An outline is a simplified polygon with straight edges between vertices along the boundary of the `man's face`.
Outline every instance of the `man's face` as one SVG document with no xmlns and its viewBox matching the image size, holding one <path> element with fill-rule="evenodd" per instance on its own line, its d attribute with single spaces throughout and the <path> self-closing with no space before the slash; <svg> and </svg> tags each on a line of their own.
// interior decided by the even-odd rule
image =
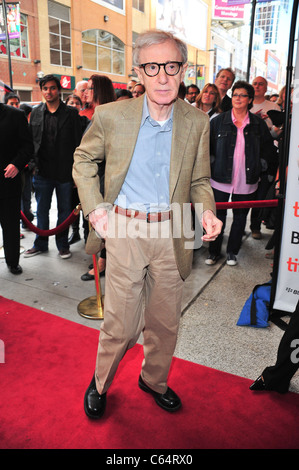
<svg viewBox="0 0 299 470">
<path fill-rule="evenodd" d="M 85 91 L 87 87 L 87 80 L 86 83 L 81 83 L 76 87 L 75 94 L 80 97 L 81 100 L 83 104 L 84 104 L 86 100 L 85 95 Z"/>
<path fill-rule="evenodd" d="M 7 105 L 12 106 L 18 108 L 20 107 L 20 103 L 18 99 L 16 98 L 10 98 L 7 103 Z"/>
<path fill-rule="evenodd" d="M 147 76 L 142 68 L 136 67 L 135 70 L 141 82 L 145 87 L 148 100 L 148 104 L 156 108 L 172 105 L 172 103 L 177 97 L 180 84 L 183 80 L 187 64 L 183 64 L 177 74 L 172 76 L 166 74 L 163 66 L 160 67 L 160 71 L 156 76 L 152 77 Z M 181 54 L 173 41 L 168 40 L 163 43 L 146 47 L 140 51 L 139 64 L 154 63 L 181 62 L 182 60 Z"/>
<path fill-rule="evenodd" d="M 220 74 L 215 80 L 215 84 L 217 87 L 220 93 L 225 93 L 225 95 L 230 88 L 231 88 L 233 81 L 233 76 L 229 71 L 225 70 L 223 70 Z"/>
<path fill-rule="evenodd" d="M 136 85 L 133 90 L 132 93 L 133 97 L 136 98 L 140 96 L 144 93 L 144 90 L 142 86 L 138 85 Z"/>
<path fill-rule="evenodd" d="M 128 82 L 127 86 L 127 90 L 131 91 L 132 93 L 134 86 L 135 86 L 137 82 L 133 80 L 132 80 Z"/>
<path fill-rule="evenodd" d="M 81 104 L 78 99 L 74 98 L 70 98 L 68 102 L 67 103 L 68 106 L 76 107 L 78 110 L 79 112 L 81 109 Z"/>
<path fill-rule="evenodd" d="M 42 87 L 42 94 L 44 98 L 47 103 L 54 103 L 58 101 L 59 101 L 60 97 L 59 91 L 57 85 L 55 81 L 50 81 L 45 83 Z"/>
<path fill-rule="evenodd" d="M 259 77 L 255 78 L 252 84 L 253 87 L 255 92 L 255 98 L 264 97 L 265 94 L 267 90 L 267 84 L 266 80 L 262 77 Z"/>
<path fill-rule="evenodd" d="M 190 87 L 188 93 L 186 93 L 186 97 L 187 99 L 190 103 L 194 103 L 198 94 L 198 90 L 195 88 L 191 87 L 191 89 Z"/>
</svg>

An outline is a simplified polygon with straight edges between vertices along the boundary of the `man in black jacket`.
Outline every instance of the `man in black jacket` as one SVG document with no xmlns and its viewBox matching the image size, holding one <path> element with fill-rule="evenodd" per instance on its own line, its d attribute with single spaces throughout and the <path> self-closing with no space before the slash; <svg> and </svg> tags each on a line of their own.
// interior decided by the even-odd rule
<svg viewBox="0 0 299 470">
<path fill-rule="evenodd" d="M 33 182 L 37 204 L 37 228 L 44 230 L 49 230 L 49 214 L 54 188 L 56 192 L 58 213 L 57 226 L 59 226 L 65 221 L 72 211 L 72 190 L 73 186 L 72 175 L 73 155 L 75 148 L 79 145 L 82 135 L 82 125 L 77 109 L 66 105 L 60 99 L 61 86 L 59 80 L 54 75 L 46 75 L 40 82 L 40 87 L 45 102 L 33 109 L 30 118 L 30 126 L 33 138 L 36 167 Z M 56 244 L 60 257 L 64 259 L 71 257 L 68 239 L 68 228 L 56 234 Z M 48 251 L 48 237 L 37 235 L 33 247 L 25 252 L 24 257 L 31 257 Z"/>
<path fill-rule="evenodd" d="M 33 146 L 27 120 L 24 112 L 14 107 L 5 105 L 0 103 L 0 134 L 2 137 L 1 141 L 0 164 L 1 169 L 0 174 L 0 223 L 2 227 L 3 235 L 3 244 L 6 263 L 12 274 L 22 274 L 22 269 L 19 264 L 20 246 L 20 222 L 21 200 L 22 183 L 21 182 L 21 172 L 30 159 L 33 153 Z"/>
<path fill-rule="evenodd" d="M 225 112 L 231 109 L 232 107 L 232 102 L 231 98 L 227 95 L 228 90 L 232 87 L 233 84 L 235 79 L 235 75 L 232 69 L 230 68 L 226 68 L 224 69 L 220 69 L 217 74 L 215 80 L 215 84 L 217 87 L 220 94 L 221 101 L 221 105 L 220 105 L 223 112 Z"/>
</svg>

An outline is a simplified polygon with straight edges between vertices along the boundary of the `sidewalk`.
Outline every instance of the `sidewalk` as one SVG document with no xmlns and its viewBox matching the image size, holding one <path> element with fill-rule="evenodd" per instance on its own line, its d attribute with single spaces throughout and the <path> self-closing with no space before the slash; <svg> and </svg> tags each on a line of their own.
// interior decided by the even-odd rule
<svg viewBox="0 0 299 470">
<path fill-rule="evenodd" d="M 224 257 L 214 266 L 207 266 L 204 262 L 207 255 L 207 245 L 195 251 L 192 273 L 185 283 L 180 331 L 175 355 L 183 359 L 254 380 L 262 371 L 265 366 L 272 365 L 275 361 L 277 349 L 283 331 L 271 322 L 268 328 L 262 329 L 236 326 L 242 307 L 256 284 L 263 283 L 271 279 L 271 261 L 265 258 L 265 246 L 272 233 L 263 227 L 263 239 L 259 241 L 252 239 L 248 230 L 238 257 L 238 263 L 236 267 L 227 266 Z M 80 276 L 88 270 L 88 266 L 92 261 L 92 257 L 86 254 L 84 249 L 83 230 L 81 230 L 82 240 L 71 246 L 72 258 L 64 260 L 59 257 L 55 244 L 54 236 L 50 238 L 49 252 L 30 258 L 20 257 L 20 263 L 23 269 L 23 275 L 13 275 L 8 271 L 4 258 L 0 259 L 0 295 L 32 307 L 39 309 L 92 328 L 100 330 L 103 321 L 83 318 L 76 309 L 82 300 L 96 295 L 95 281 L 82 282 Z M 32 247 L 35 236 L 32 232 L 23 231 L 25 238 L 20 242 L 24 250 Z M 299 393 L 299 374 L 297 373 L 292 382 L 291 390 Z M 51 227 L 55 226 L 56 210 L 51 209 Z M 101 281 L 102 294 L 104 295 L 105 277 Z M 0 238 L 0 247 L 2 244 L 2 232 Z"/>
</svg>

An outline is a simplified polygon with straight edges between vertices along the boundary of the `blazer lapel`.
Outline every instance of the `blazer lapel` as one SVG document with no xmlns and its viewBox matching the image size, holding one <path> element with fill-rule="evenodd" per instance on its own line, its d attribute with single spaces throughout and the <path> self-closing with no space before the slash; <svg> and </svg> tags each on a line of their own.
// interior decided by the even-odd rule
<svg viewBox="0 0 299 470">
<path fill-rule="evenodd" d="M 189 112 L 181 101 L 178 98 L 174 105 L 173 122 L 172 148 L 171 155 L 170 167 L 169 188 L 169 193 L 170 201 L 172 201 L 172 197 L 178 180 L 185 152 L 186 146 L 187 146 L 192 123 L 191 119 L 188 116 Z"/>
<path fill-rule="evenodd" d="M 133 155 L 140 127 L 142 115 L 143 107 L 143 99 L 136 98 L 131 100 L 121 114 L 119 123 L 120 125 L 119 130 L 121 135 L 125 136 L 125 144 L 123 148 L 124 152 L 124 158 L 125 164 L 128 170 Z"/>
</svg>

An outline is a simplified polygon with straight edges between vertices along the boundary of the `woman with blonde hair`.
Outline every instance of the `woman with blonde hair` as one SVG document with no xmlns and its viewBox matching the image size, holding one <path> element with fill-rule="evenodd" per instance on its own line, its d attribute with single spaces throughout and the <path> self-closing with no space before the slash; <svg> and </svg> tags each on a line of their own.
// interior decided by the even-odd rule
<svg viewBox="0 0 299 470">
<path fill-rule="evenodd" d="M 209 115 L 210 120 L 221 112 L 221 101 L 220 94 L 216 85 L 211 83 L 207 83 L 197 97 L 195 102 L 195 106 L 203 111 Z"/>
</svg>

